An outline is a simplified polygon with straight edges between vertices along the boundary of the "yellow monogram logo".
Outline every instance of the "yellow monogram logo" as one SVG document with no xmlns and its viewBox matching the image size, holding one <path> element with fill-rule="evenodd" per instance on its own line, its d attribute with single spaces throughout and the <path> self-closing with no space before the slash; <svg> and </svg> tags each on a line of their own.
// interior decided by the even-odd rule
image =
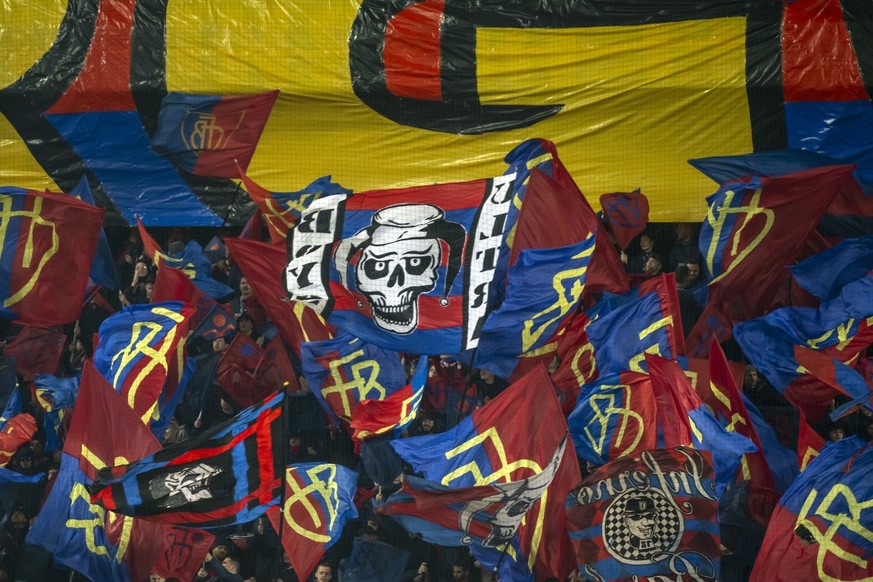
<svg viewBox="0 0 873 582">
<path fill-rule="evenodd" d="M 641 415 L 631 409 L 622 407 L 620 401 L 616 407 L 617 394 L 594 394 L 590 399 L 591 407 L 594 413 L 593 419 L 589 422 L 584 431 L 595 451 L 602 456 L 605 451 L 610 419 L 616 414 L 620 418 L 615 442 L 616 450 L 625 442 L 625 436 L 630 423 L 635 423 L 637 429 L 631 442 L 615 455 L 620 457 L 634 451 L 642 438 L 645 428 L 644 421 Z M 626 394 L 629 402 L 633 391 L 629 385 L 618 385 L 610 386 L 604 385 L 602 390 L 621 389 Z M 590 427 L 597 427 L 593 432 Z"/>
<path fill-rule="evenodd" d="M 810 492 L 799 512 L 796 526 L 803 525 L 816 540 L 818 550 L 816 563 L 819 577 L 823 582 L 847 582 L 826 572 L 824 562 L 829 554 L 862 570 L 868 568 L 868 561 L 857 555 L 850 553 L 834 540 L 840 530 L 859 536 L 869 543 L 873 543 L 873 532 L 861 524 L 862 513 L 873 507 L 873 500 L 858 501 L 850 488 L 842 484 L 837 484 L 832 487 L 817 506 L 813 508 L 818 497 L 818 491 L 814 489 Z M 824 531 L 812 520 L 806 518 L 812 514 L 830 522 Z M 853 582 L 871 579 L 867 578 L 853 578 Z"/>
<path fill-rule="evenodd" d="M 130 537 L 134 518 L 110 512 L 99 506 L 90 503 L 90 494 L 82 483 L 75 483 L 70 494 L 71 510 L 77 503 L 85 503 L 91 517 L 84 519 L 66 519 L 66 527 L 83 530 L 85 538 L 85 544 L 89 551 L 95 554 L 109 557 L 117 563 L 121 563 L 130 543 Z M 119 519 L 123 521 L 117 550 L 113 553 L 110 547 L 98 543 L 97 539 L 99 529 L 104 531 L 107 517 L 112 524 Z M 83 444 L 81 451 L 81 456 L 99 470 L 107 465 Z M 129 463 L 124 457 L 116 457 L 115 464 L 119 465 Z"/>
<path fill-rule="evenodd" d="M 13 218 L 27 219 L 28 228 L 25 239 L 19 243 L 24 245 L 20 268 L 33 270 L 29 278 L 20 288 L 3 301 L 4 307 L 9 307 L 16 304 L 26 297 L 33 289 L 47 263 L 58 251 L 60 243 L 55 224 L 41 217 L 43 198 L 37 196 L 34 200 L 33 210 L 13 210 L 14 197 L 0 195 L 0 255 L 3 251 L 3 245 L 6 240 L 8 227 Z M 51 230 L 51 244 L 37 260 L 34 256 L 34 244 L 38 227 L 44 227 Z"/>
<path fill-rule="evenodd" d="M 324 525 L 324 530 L 329 532 L 333 528 L 339 509 L 338 486 L 336 482 L 336 466 L 328 464 L 322 464 L 309 469 L 305 472 L 311 483 L 305 487 L 301 487 L 294 475 L 298 470 L 290 467 L 286 472 L 286 482 L 290 489 L 290 495 L 288 495 L 282 510 L 284 518 L 294 532 L 312 541 L 319 543 L 327 543 L 331 539 L 329 535 L 308 529 L 299 523 L 292 515 L 292 509 L 295 505 L 301 504 L 313 527 L 320 528 Z M 327 509 L 326 525 L 319 514 L 316 505 L 310 497 L 313 493 L 319 495 Z"/>
<path fill-rule="evenodd" d="M 736 229 L 730 242 L 730 251 L 728 255 L 722 255 L 722 272 L 713 278 L 709 285 L 714 284 L 726 276 L 743 262 L 748 256 L 763 240 L 772 228 L 774 221 L 774 213 L 772 209 L 758 207 L 762 190 L 756 190 L 752 196 L 748 206 L 730 207 L 738 193 L 733 191 L 727 191 L 721 204 L 714 204 L 708 211 L 706 220 L 713 231 L 705 260 L 710 273 L 716 273 L 715 266 L 715 256 L 718 249 L 725 223 L 730 215 L 745 214 L 742 225 Z M 759 232 L 743 249 L 739 249 L 741 238 L 744 230 L 758 214 L 764 217 L 764 223 Z"/>
<path fill-rule="evenodd" d="M 587 270 L 587 260 L 592 254 L 594 250 L 593 244 L 586 249 L 571 257 L 571 261 L 585 261 L 582 265 L 556 273 L 552 279 L 552 287 L 557 297 L 555 303 L 534 315 L 531 319 L 524 322 L 522 333 L 522 349 L 526 352 L 535 344 L 550 325 L 566 316 L 573 307 L 575 307 L 584 289 L 583 279 Z"/>
<path fill-rule="evenodd" d="M 135 322 L 132 327 L 131 338 L 127 346 L 112 358 L 113 367 L 118 360 L 117 370 L 113 378 L 113 386 L 118 387 L 122 376 L 131 362 L 138 357 L 146 358 L 147 362 L 132 380 L 127 395 L 128 404 L 135 409 L 136 396 L 142 382 L 156 367 L 160 366 L 166 374 L 169 366 L 168 354 L 174 342 L 177 331 L 177 325 L 173 325 L 167 332 L 163 338 L 160 349 L 154 349 L 151 344 L 164 328 L 161 324 L 153 322 Z M 156 307 L 151 310 L 155 315 L 163 316 L 178 324 L 185 320 L 183 316 L 171 310 L 160 307 Z M 156 400 L 142 416 L 143 422 L 148 422 L 157 404 Z"/>
<path fill-rule="evenodd" d="M 329 395 L 338 393 L 342 408 L 342 414 L 337 415 L 346 420 L 350 420 L 352 403 L 349 392 L 357 391 L 357 401 L 364 400 L 374 391 L 379 399 L 385 399 L 387 390 L 377 381 L 381 366 L 374 360 L 354 361 L 364 356 L 364 350 L 357 350 L 341 358 L 331 361 L 329 366 L 330 376 L 334 381 L 334 385 L 321 389 L 326 401 Z M 350 381 L 345 381 L 340 369 L 347 364 L 352 377 Z"/>
<path fill-rule="evenodd" d="M 241 126 L 246 114 L 245 110 L 235 114 L 222 116 L 221 123 L 218 116 L 195 111 L 187 111 L 185 122 L 180 129 L 182 141 L 189 151 L 197 152 L 222 149 L 230 139 L 235 131 Z"/>
</svg>

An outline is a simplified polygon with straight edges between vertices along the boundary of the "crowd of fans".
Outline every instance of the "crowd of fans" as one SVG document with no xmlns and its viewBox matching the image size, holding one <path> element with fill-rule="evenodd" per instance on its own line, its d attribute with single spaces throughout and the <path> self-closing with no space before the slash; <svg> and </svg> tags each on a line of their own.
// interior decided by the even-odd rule
<svg viewBox="0 0 873 582">
<path fill-rule="evenodd" d="M 300 374 L 301 391 L 291 394 L 289 463 L 318 461 L 341 464 L 359 472 L 359 518 L 348 523 L 340 540 L 329 549 L 309 579 L 318 581 L 339 580 L 356 537 L 383 542 L 410 552 L 404 580 L 419 582 L 490 580 L 465 548 L 438 547 L 411 536 L 395 522 L 373 511 L 373 502 L 385 498 L 399 487 L 400 465 L 384 474 L 390 463 L 372 464 L 358 454 L 346 430 L 332 426 Z M 60 467 L 60 449 L 46 451 L 46 436 L 41 427 L 34 440 L 18 449 L 6 467 L 23 475 L 47 474 L 39 483 L 6 486 L 0 495 L 3 505 L 0 520 L 0 580 L 76 580 L 84 577 L 53 565 L 51 554 L 38 547 L 25 544 L 25 537 Z M 705 268 L 697 246 L 698 224 L 652 224 L 626 249 L 617 249 L 634 284 L 665 272 L 675 272 L 684 332 L 688 333 L 701 313 L 705 292 Z M 199 582 L 300 580 L 286 559 L 281 561 L 278 536 L 264 516 L 251 523 L 220 531 L 195 580 Z M 443 432 L 498 395 L 508 384 L 491 373 L 466 367 L 447 356 L 431 356 L 428 386 L 421 412 L 407 432 L 411 436 Z M 157 273 L 134 229 L 114 236 L 121 289 L 99 291 L 107 303 L 117 308 L 150 301 Z M 213 256 L 213 277 L 235 291 L 221 300 L 234 313 L 236 333 L 247 334 L 261 345 L 276 334 L 276 329 L 230 256 Z M 163 435 L 164 445 L 182 442 L 234 416 L 240 407 L 214 382 L 201 410 L 179 409 Z M 798 426 L 795 409 L 751 366 L 746 366 L 742 391 L 758 406 L 785 446 L 796 448 Z M 83 308 L 80 319 L 65 330 L 69 339 L 59 369 L 43 372 L 67 377 L 79 374 L 86 359 L 93 354 L 93 339 L 102 321 L 111 314 L 93 300 Z M 826 422 L 814 427 L 824 439 L 837 440 L 853 434 L 873 440 L 873 420 L 861 411 L 837 423 Z M 188 349 L 191 356 L 204 357 L 227 350 L 231 335 L 210 338 L 189 336 Z M 754 562 L 755 545 L 740 536 L 734 548 L 726 538 L 725 579 L 731 579 L 730 555 Z M 166 231 L 165 247 L 170 254 L 185 246 L 187 239 L 216 234 L 175 229 Z M 42 413 L 29 384 L 19 377 L 18 388 L 25 407 L 43 427 Z M 0 322 L 0 347 L 19 330 L 11 321 Z M 746 363 L 736 344 L 724 346 L 729 358 Z M 445 398 L 446 386 L 451 387 L 456 398 Z M 373 454 L 379 456 L 378 441 L 373 443 Z M 151 582 L 163 579 L 153 575 Z"/>
</svg>

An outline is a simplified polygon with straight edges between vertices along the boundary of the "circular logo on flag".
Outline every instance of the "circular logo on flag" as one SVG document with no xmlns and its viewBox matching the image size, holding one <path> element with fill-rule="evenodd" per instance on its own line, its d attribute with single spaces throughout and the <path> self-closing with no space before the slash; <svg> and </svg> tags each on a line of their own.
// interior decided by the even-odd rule
<svg viewBox="0 0 873 582">
<path fill-rule="evenodd" d="M 682 515 L 669 498 L 663 493 L 654 489 L 641 490 L 633 490 L 623 493 L 614 499 L 605 512 L 602 525 L 604 546 L 612 557 L 626 564 L 640 565 L 660 561 L 656 554 L 675 552 L 684 531 L 684 521 Z"/>
</svg>

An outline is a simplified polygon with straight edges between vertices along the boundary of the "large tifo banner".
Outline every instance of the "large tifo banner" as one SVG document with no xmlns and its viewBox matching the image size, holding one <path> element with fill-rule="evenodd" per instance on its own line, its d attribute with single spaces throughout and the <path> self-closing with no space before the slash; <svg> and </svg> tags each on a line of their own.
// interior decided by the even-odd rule
<svg viewBox="0 0 873 582">
<path fill-rule="evenodd" d="M 248 197 L 237 186 L 236 162 L 256 182 L 273 191 L 295 191 L 324 175 L 354 192 L 477 179 L 500 174 L 504 154 L 529 137 L 554 141 L 569 171 L 592 201 L 603 193 L 642 190 L 650 200 L 652 221 L 700 221 L 706 212 L 705 199 L 716 187 L 687 163 L 688 159 L 791 147 L 812 150 L 859 166 L 857 178 L 873 182 L 873 106 L 866 88 L 873 84 L 869 6 L 861 0 L 762 1 L 720 0 L 586 3 L 569 0 L 511 0 L 477 3 L 461 0 L 253 0 L 162 1 L 158 0 L 44 0 L 40 2 L 4 2 L 0 8 L 0 48 L 5 59 L 0 78 L 0 185 L 68 191 L 86 175 L 99 204 L 131 225 L 138 213 L 146 226 L 243 224 Z"/>
</svg>

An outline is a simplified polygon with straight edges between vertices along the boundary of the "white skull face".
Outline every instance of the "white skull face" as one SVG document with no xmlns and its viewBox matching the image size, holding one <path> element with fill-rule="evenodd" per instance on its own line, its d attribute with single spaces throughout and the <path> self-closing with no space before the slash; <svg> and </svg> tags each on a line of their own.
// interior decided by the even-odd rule
<svg viewBox="0 0 873 582">
<path fill-rule="evenodd" d="M 364 249 L 356 267 L 358 289 L 365 295 L 370 305 L 376 325 L 392 333 L 405 334 L 414 331 L 418 323 L 418 297 L 422 294 L 433 290 L 436 284 L 441 256 L 440 242 L 436 239 L 418 238 L 393 241 L 386 244 L 372 244 Z"/>
</svg>

